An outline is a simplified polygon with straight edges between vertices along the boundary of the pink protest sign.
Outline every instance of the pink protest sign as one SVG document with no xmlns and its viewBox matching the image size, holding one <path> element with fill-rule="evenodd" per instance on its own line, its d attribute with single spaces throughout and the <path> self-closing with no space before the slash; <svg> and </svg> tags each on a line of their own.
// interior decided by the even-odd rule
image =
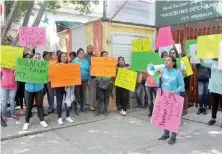
<svg viewBox="0 0 222 154">
<path fill-rule="evenodd" d="M 19 30 L 19 42 L 21 46 L 45 46 L 46 42 L 46 29 L 42 27 L 20 27 Z"/>
<path fill-rule="evenodd" d="M 182 113 L 183 107 L 184 98 L 176 94 L 171 95 L 168 91 L 163 90 L 161 96 L 161 90 L 159 89 L 157 93 L 157 94 L 154 106 L 151 123 L 156 126 L 160 128 L 168 130 L 172 132 L 178 133 L 181 120 Z"/>
<path fill-rule="evenodd" d="M 163 27 L 159 29 L 156 41 L 156 47 L 158 48 L 163 47 L 170 46 L 174 44 L 174 42 L 171 31 L 171 27 L 169 26 L 167 27 Z"/>
<path fill-rule="evenodd" d="M 222 70 L 222 42 L 220 42 L 219 51 L 218 65 L 217 69 L 220 70 Z"/>
</svg>

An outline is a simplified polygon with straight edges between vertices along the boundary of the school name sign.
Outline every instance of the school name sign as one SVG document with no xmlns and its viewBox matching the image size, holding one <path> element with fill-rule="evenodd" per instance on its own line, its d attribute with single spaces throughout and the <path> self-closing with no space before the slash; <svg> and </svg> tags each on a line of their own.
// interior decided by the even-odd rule
<svg viewBox="0 0 222 154">
<path fill-rule="evenodd" d="M 185 23 L 193 21 L 197 21 L 207 19 L 214 18 L 222 16 L 222 0 L 218 0 L 214 1 L 210 0 L 211 1 L 201 0 L 181 1 L 177 1 L 173 0 L 169 1 L 162 0 L 162 1 L 157 0 L 156 3 L 156 25 L 159 26 L 164 26 L 178 24 Z"/>
</svg>

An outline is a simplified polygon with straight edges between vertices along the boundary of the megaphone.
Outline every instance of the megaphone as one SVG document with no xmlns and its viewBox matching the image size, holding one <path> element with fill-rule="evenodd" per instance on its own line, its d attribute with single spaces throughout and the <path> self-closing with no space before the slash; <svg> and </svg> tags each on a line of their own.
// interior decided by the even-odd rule
<svg viewBox="0 0 222 154">
<path fill-rule="evenodd" d="M 165 69 L 165 64 L 156 65 L 150 64 L 148 64 L 147 68 L 147 72 L 152 76 L 153 75 L 158 71 L 163 71 L 164 67 Z"/>
</svg>

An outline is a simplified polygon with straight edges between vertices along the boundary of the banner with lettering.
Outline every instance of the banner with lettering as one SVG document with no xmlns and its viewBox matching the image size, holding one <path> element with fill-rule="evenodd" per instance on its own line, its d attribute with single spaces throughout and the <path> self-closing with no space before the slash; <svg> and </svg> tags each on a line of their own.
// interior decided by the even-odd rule
<svg viewBox="0 0 222 154">
<path fill-rule="evenodd" d="M 112 57 L 92 57 L 91 60 L 91 75 L 94 76 L 116 76 L 116 58 Z"/>
<path fill-rule="evenodd" d="M 49 62 L 44 60 L 35 60 L 23 58 L 18 58 L 16 64 L 16 81 L 26 82 L 35 83 L 46 83 L 48 82 L 48 78 Z"/>
<path fill-rule="evenodd" d="M 131 91 L 134 92 L 135 92 L 135 89 L 137 77 L 137 72 L 136 72 L 122 68 L 118 68 L 118 71 L 115 82 L 115 86 L 121 87 Z"/>
<path fill-rule="evenodd" d="M 46 29 L 43 27 L 19 27 L 19 42 L 21 46 L 29 46 L 27 47 L 36 46 L 45 46 L 46 44 Z"/>
<path fill-rule="evenodd" d="M 176 94 L 170 94 L 169 91 L 162 90 L 162 96 L 161 93 L 161 89 L 158 89 L 157 95 L 155 101 L 152 117 L 151 122 L 154 125 L 162 129 L 164 129 L 168 130 L 172 132 L 178 133 L 181 120 L 182 113 L 183 107 L 184 98 Z"/>
<path fill-rule="evenodd" d="M 72 64 L 60 64 L 50 65 L 50 72 L 49 70 L 51 84 L 52 88 L 59 87 L 71 86 L 76 85 L 80 85 L 81 83 L 81 77 L 80 68 L 80 64 L 76 64 L 70 63 Z"/>
<path fill-rule="evenodd" d="M 138 38 L 140 39 L 136 39 L 132 40 L 132 52 L 151 52 L 153 49 L 153 45 L 152 45 L 153 43 L 151 38 Z"/>
<path fill-rule="evenodd" d="M 1 57 L 0 66 L 3 68 L 15 68 L 16 66 L 16 62 L 17 58 L 22 58 L 23 54 L 24 48 L 16 47 L 9 46 L 5 46 L 1 45 L 1 55 L 0 53 Z"/>
<path fill-rule="evenodd" d="M 209 58 L 218 58 L 219 56 L 219 45 L 222 40 L 222 34 L 214 34 L 214 35 L 198 36 L 197 43 L 197 57 L 200 58 L 204 59 Z"/>
</svg>

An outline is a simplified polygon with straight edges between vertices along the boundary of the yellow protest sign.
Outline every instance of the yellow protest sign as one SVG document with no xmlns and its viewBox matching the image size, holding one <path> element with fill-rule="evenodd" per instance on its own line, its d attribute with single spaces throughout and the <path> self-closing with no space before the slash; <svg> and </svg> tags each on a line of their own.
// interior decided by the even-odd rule
<svg viewBox="0 0 222 154">
<path fill-rule="evenodd" d="M 152 51 L 152 39 L 150 38 L 143 38 L 139 39 L 136 39 L 132 40 L 132 52 L 148 52 Z"/>
<path fill-rule="evenodd" d="M 189 76 L 193 74 L 193 71 L 188 58 L 187 56 L 183 57 L 182 56 L 181 60 L 184 64 L 186 69 L 186 76 Z"/>
<path fill-rule="evenodd" d="M 218 58 L 219 56 L 219 44 L 221 40 L 222 42 L 222 34 L 217 34 L 213 35 L 209 35 L 203 36 L 199 36 L 197 40 L 197 52 L 196 57 L 199 58 L 203 59 L 208 58 Z"/>
<path fill-rule="evenodd" d="M 19 47 L 5 46 L 1 45 L 1 64 L 0 64 L 2 68 L 15 68 L 16 66 L 16 62 L 17 58 L 22 58 L 23 54 L 24 48 Z"/>
<path fill-rule="evenodd" d="M 136 83 L 137 77 L 137 72 L 136 72 L 122 68 L 118 68 L 118 71 L 115 82 L 115 86 L 121 87 L 131 91 L 134 92 L 135 90 Z"/>
</svg>

